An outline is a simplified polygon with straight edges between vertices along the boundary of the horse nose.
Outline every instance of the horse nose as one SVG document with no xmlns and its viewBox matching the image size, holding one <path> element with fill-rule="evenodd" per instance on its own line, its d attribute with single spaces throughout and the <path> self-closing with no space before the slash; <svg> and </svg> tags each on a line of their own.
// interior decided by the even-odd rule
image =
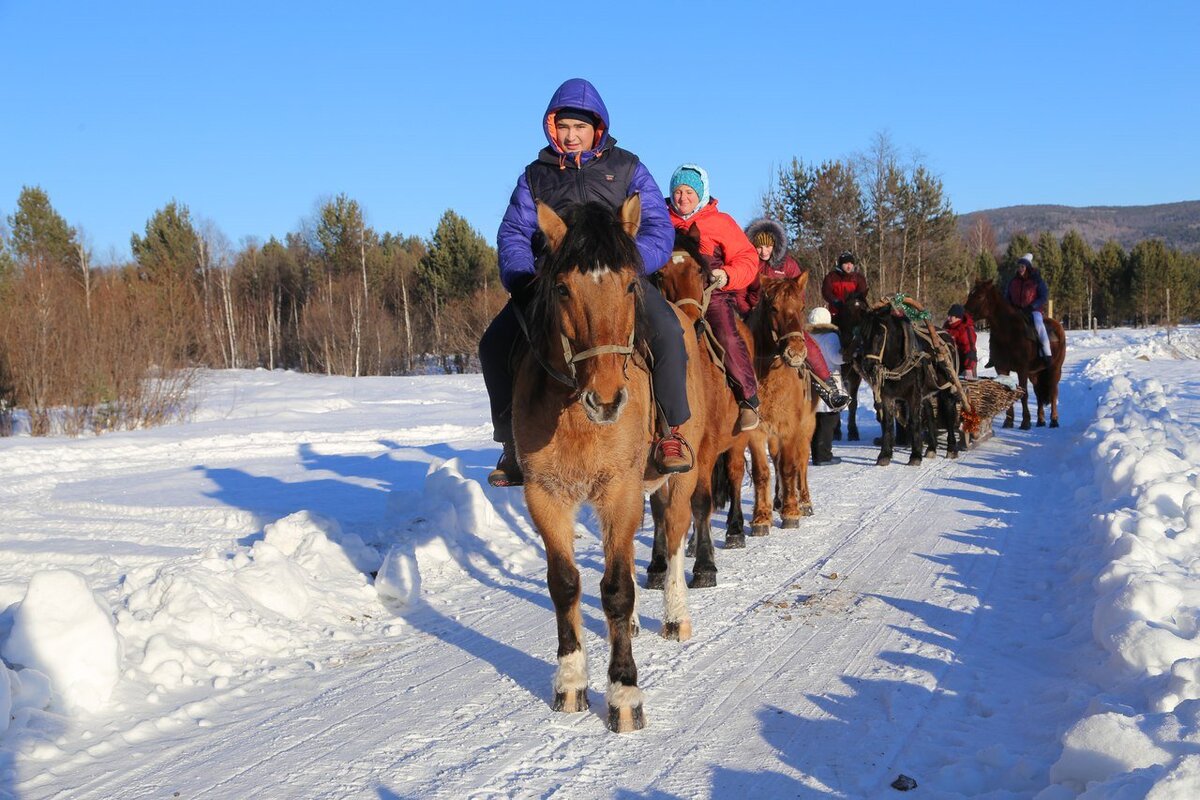
<svg viewBox="0 0 1200 800">
<path fill-rule="evenodd" d="M 592 390 L 582 393 L 581 402 L 587 415 L 592 422 L 603 425 L 615 423 L 618 419 L 628 400 L 627 390 L 623 387 L 618 390 L 612 402 L 604 402 L 596 391 Z"/>
</svg>

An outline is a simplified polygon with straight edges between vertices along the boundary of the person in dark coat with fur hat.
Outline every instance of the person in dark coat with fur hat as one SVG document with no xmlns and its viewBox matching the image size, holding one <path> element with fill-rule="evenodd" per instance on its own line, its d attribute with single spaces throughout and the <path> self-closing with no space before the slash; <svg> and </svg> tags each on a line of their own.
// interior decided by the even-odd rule
<svg viewBox="0 0 1200 800">
<path fill-rule="evenodd" d="M 945 324 L 945 329 L 953 339 L 959 356 L 959 377 L 975 378 L 978 358 L 976 350 L 977 335 L 973 319 L 961 304 L 954 304 L 949 309 Z"/>
<path fill-rule="evenodd" d="M 674 231 L 656 181 L 635 154 L 618 147 L 611 134 L 609 113 L 594 85 L 576 77 L 561 84 L 555 92 L 539 122 L 548 144 L 518 178 L 497 234 L 500 278 L 512 297 L 481 338 L 479 355 L 491 406 L 495 440 L 504 444 L 501 458 L 487 480 L 494 486 L 520 486 L 523 480 L 513 443 L 511 408 L 513 390 L 512 351 L 523 336 L 513 305 L 523 306 L 530 300 L 530 286 L 536 273 L 541 239 L 537 224 L 536 201 L 545 203 L 561 216 L 572 205 L 596 200 L 617 209 L 632 194 L 641 195 L 641 219 L 635 241 L 647 274 L 664 266 L 673 249 Z M 654 444 L 656 467 L 664 473 L 691 470 L 690 448 L 676 429 L 691 417 L 686 391 L 686 348 L 677 316 L 655 288 L 643 276 L 644 308 L 653 334 L 648 344 L 653 356 L 653 376 L 656 398 L 669 428 Z"/>
<path fill-rule="evenodd" d="M 785 227 L 778 221 L 764 217 L 755 219 L 747 225 L 745 232 L 756 250 L 759 258 L 757 277 L 740 300 L 739 309 L 745 317 L 758 302 L 760 297 L 758 280 L 762 278 L 797 278 L 805 271 L 788 252 L 788 240 Z M 822 349 L 807 330 L 804 337 L 807 351 L 807 361 L 815 391 L 829 407 L 839 410 L 847 405 L 851 399 L 842 391 L 841 384 L 832 375 Z"/>
</svg>

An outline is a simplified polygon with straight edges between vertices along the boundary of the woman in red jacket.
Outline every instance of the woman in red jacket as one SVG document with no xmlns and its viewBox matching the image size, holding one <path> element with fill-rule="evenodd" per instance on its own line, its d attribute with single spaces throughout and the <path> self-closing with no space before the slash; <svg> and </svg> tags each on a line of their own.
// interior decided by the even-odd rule
<svg viewBox="0 0 1200 800">
<path fill-rule="evenodd" d="M 731 216 L 719 210 L 717 200 L 710 196 L 708 174 L 701 166 L 685 163 L 672 174 L 667 201 L 672 225 L 685 232 L 695 225 L 700 235 L 700 251 L 710 259 L 712 277 L 718 288 L 712 294 L 705 317 L 725 352 L 724 359 L 727 377 L 741 409 L 738 420 L 739 430 L 749 430 L 759 425 L 757 382 L 752 361 L 745 343 L 737 332 L 737 297 L 756 279 L 758 272 L 758 254 L 741 228 Z"/>
</svg>

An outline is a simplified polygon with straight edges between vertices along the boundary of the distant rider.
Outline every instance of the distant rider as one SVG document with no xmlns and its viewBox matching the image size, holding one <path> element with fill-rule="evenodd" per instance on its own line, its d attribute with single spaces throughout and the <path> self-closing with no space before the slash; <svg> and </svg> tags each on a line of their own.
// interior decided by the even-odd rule
<svg viewBox="0 0 1200 800">
<path fill-rule="evenodd" d="M 1033 253 L 1026 253 L 1017 261 L 1017 272 L 1008 285 L 1005 298 L 1014 306 L 1030 314 L 1038 336 L 1043 361 L 1048 367 L 1051 361 L 1051 348 L 1043 317 L 1043 310 L 1048 299 L 1048 286 L 1038 271 L 1033 266 Z"/>
</svg>

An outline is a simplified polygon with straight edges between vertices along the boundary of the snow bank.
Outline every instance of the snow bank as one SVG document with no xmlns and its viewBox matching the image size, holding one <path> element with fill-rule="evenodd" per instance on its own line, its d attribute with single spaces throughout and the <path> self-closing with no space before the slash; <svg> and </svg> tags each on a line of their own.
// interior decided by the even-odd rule
<svg viewBox="0 0 1200 800">
<path fill-rule="evenodd" d="M 1088 797 L 1195 797 L 1200 786 L 1200 758 L 1194 755 L 1200 740 L 1200 441 L 1194 426 L 1179 419 L 1173 411 L 1166 388 L 1157 380 L 1131 380 L 1127 375 L 1134 360 L 1193 359 L 1200 355 L 1200 340 L 1195 331 L 1175 334 L 1169 344 L 1163 334 L 1098 357 L 1083 370 L 1092 379 L 1110 378 L 1093 423 L 1085 437 L 1090 443 L 1103 512 L 1093 517 L 1091 550 L 1096 559 L 1082 566 L 1097 594 L 1091 629 L 1096 640 L 1110 655 L 1105 678 L 1121 700 L 1104 695 L 1093 702 L 1093 713 L 1070 728 L 1063 737 L 1064 752 L 1050 773 L 1058 788 Z"/>
<path fill-rule="evenodd" d="M 134 668 L 161 691 L 213 681 L 222 686 L 229 678 L 252 672 L 272 659 L 296 657 L 321 638 L 353 636 L 349 622 L 379 608 L 366 574 L 378 567 L 378 556 L 355 535 L 344 535 L 336 522 L 302 510 L 265 527 L 263 540 L 230 553 L 211 551 L 198 562 L 166 565 L 147 575 L 132 575 L 126 605 L 118 614 L 118 631 L 136 655 Z"/>
<path fill-rule="evenodd" d="M 52 706 L 58 710 L 68 712 L 78 709 L 94 712 L 107 702 L 118 680 L 121 652 L 110 609 L 93 593 L 82 575 L 69 570 L 52 570 L 36 573 L 31 579 L 25 597 L 13 611 L 11 632 L 0 648 L 0 654 L 13 667 L 37 670 L 50 678 L 54 691 Z"/>
<path fill-rule="evenodd" d="M 397 540 L 385 556 L 375 583 L 379 595 L 393 604 L 412 605 L 418 602 L 423 592 L 436 592 L 463 578 L 464 571 L 484 577 L 506 570 L 518 570 L 539 556 L 529 545 L 518 537 L 477 481 L 464 477 L 461 459 L 456 458 L 430 465 L 420 492 L 394 491 L 389 499 L 389 514 L 392 518 Z"/>
</svg>

